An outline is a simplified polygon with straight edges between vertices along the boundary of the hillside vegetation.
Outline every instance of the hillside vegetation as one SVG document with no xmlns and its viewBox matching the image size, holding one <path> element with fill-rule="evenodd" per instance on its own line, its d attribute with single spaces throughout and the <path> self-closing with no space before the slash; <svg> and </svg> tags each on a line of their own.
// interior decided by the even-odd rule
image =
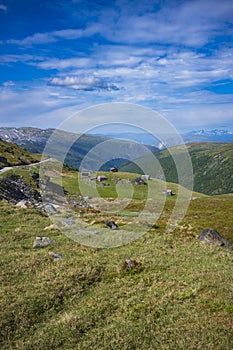
<svg viewBox="0 0 233 350">
<path fill-rule="evenodd" d="M 218 143 L 200 143 L 196 144 L 188 144 L 186 145 L 191 158 L 194 176 L 194 191 L 212 195 L 229 193 L 233 193 L 233 175 L 232 171 L 233 167 L 233 143 L 228 143 L 224 144 Z M 178 182 L 177 170 L 176 169 L 175 164 L 169 152 L 169 148 L 164 150 L 154 152 L 155 156 L 159 161 L 163 170 L 166 181 L 173 182 Z M 134 163 L 126 163 L 120 167 L 120 171 L 136 172 L 140 172 L 140 170 Z M 147 161 L 147 157 L 144 157 L 142 163 L 149 165 Z M 178 147 L 173 147 L 173 151 L 177 151 Z M 183 157 L 181 153 L 179 157 Z M 150 170 L 153 174 L 153 169 Z"/>
<path fill-rule="evenodd" d="M 145 234 L 131 244 L 109 249 L 92 248 L 73 241 L 63 234 L 59 229 L 45 230 L 52 222 L 42 211 L 31 209 L 22 209 L 0 201 L 0 248 L 1 272 L 0 347 L 4 350 L 44 350 L 50 349 L 79 350 L 140 349 L 144 350 L 161 349 L 203 349 L 228 350 L 232 349 L 233 330 L 232 283 L 232 255 L 227 250 L 202 243 L 197 239 L 203 228 L 213 227 L 233 242 L 231 217 L 225 213 L 233 211 L 233 199 L 231 195 L 209 197 L 198 193 L 194 193 L 186 216 L 173 232 L 165 232 L 166 223 L 173 208 L 176 196 L 166 197 L 165 207 L 156 225 L 149 226 Z M 99 213 L 86 209 L 80 214 L 81 208 L 73 208 L 75 215 L 92 228 L 102 229 L 106 219 L 111 219 L 120 225 L 120 230 L 111 233 L 115 235 L 123 231 L 125 224 L 130 224 L 130 220 L 142 210 L 143 202 L 142 195 L 147 195 L 147 186 L 132 185 L 134 193 L 132 200 L 126 209 L 119 213 Z M 99 195 L 112 202 L 116 196 L 116 179 L 128 181 L 134 179 L 137 174 L 106 174 L 110 186 L 98 187 Z M 65 169 L 63 173 L 63 183 L 69 200 L 79 198 L 78 179 L 77 172 Z M 48 236 L 54 240 L 53 244 L 44 248 L 33 249 L 33 242 L 36 236 Z M 123 268 L 124 259 L 134 259 L 140 263 L 139 267 L 128 270 Z M 159 188 L 159 180 L 151 180 L 157 189 L 167 186 L 178 194 L 179 185 L 162 183 Z M 51 259 L 50 251 L 61 253 L 63 257 L 57 261 Z M 159 202 L 163 195 L 156 190 L 153 204 Z M 50 181 L 56 182 L 56 174 L 51 174 Z M 26 168 L 20 170 L 20 176 L 25 177 Z M 91 187 L 92 180 L 87 184 Z"/>
<path fill-rule="evenodd" d="M 166 183 L 160 179 L 151 179 L 144 185 L 135 185 L 134 180 L 140 174 L 124 173 L 105 173 L 92 174 L 80 180 L 79 173 L 65 166 L 61 174 L 53 170 L 48 175 L 49 189 L 57 189 L 59 185 L 58 179 L 62 176 L 62 185 L 73 213 L 64 217 L 66 223 L 76 219 L 80 228 L 87 227 L 86 233 L 96 231 L 101 233 L 104 241 L 106 236 L 114 237 L 131 233 L 135 235 L 139 229 L 137 218 L 142 211 L 149 193 L 150 209 L 152 213 L 156 211 L 159 204 L 164 201 L 164 207 L 158 220 L 154 225 L 146 224 L 145 234 L 129 244 L 107 249 L 91 247 L 71 239 L 61 229 L 62 223 L 55 227 L 43 209 L 32 209 L 33 201 L 26 210 L 7 202 L 8 187 L 4 193 L 4 201 L 0 201 L 0 262 L 1 266 L 0 281 L 1 285 L 0 296 L 0 348 L 4 350 L 60 350 L 109 350 L 200 349 L 231 350 L 233 345 L 232 253 L 226 249 L 202 243 L 197 238 L 203 229 L 212 227 L 233 243 L 232 220 L 231 215 L 225 215 L 233 211 L 233 195 L 209 196 L 193 192 L 188 210 L 182 221 L 176 224 L 172 233 L 165 229 L 174 207 L 178 194 L 185 197 L 189 191 L 174 183 Z M 0 176 L 1 183 L 14 176 L 14 184 L 24 182 L 28 191 L 38 191 L 39 165 L 31 167 L 25 166 L 14 168 Z M 47 236 L 52 239 L 53 243 L 43 248 L 33 248 L 33 241 L 37 237 Z M 98 205 L 102 197 L 113 207 L 111 211 L 99 210 Z M 135 260 L 140 264 L 130 269 L 123 268 L 126 258 Z M 115 231 L 108 229 L 105 220 L 113 220 L 121 228 Z M 119 211 L 114 201 L 129 201 L 125 207 Z M 164 196 L 162 189 L 170 188 L 175 196 Z M 95 180 L 98 174 L 106 175 L 107 179 L 101 183 Z M 91 205 L 87 206 L 82 194 L 83 188 Z M 53 261 L 53 254 L 63 254 L 58 261 Z M 148 193 L 150 185 L 153 190 Z"/>
<path fill-rule="evenodd" d="M 229 198 L 209 200 L 202 198 L 193 202 L 183 225 L 172 234 L 165 234 L 162 227 L 149 231 L 140 239 L 129 245 L 118 248 L 101 250 L 82 246 L 61 234 L 59 230 L 49 232 L 49 236 L 55 240 L 54 246 L 34 251 L 31 246 L 35 237 L 45 235 L 44 228 L 51 224 L 50 220 L 36 211 L 20 209 L 1 203 L 1 302 L 1 348 L 6 350 L 15 349 L 78 349 L 82 350 L 93 349 L 217 349 L 231 350 L 232 346 L 232 323 L 233 319 L 232 296 L 232 256 L 220 248 L 214 248 L 199 242 L 197 236 L 201 228 L 211 226 L 223 231 L 223 216 L 226 209 L 232 210 L 232 202 Z M 123 261 L 129 257 L 142 263 L 141 268 L 130 271 L 123 270 Z M 51 250 L 62 253 L 64 257 L 56 262 L 51 260 L 49 254 Z M 224 221 L 224 232 L 231 231 L 231 221 Z"/>
<path fill-rule="evenodd" d="M 40 155 L 36 155 L 31 153 L 25 149 L 12 143 L 4 141 L 0 139 L 0 169 L 4 168 L 5 167 L 14 166 L 25 165 L 37 162 L 40 160 Z"/>
</svg>

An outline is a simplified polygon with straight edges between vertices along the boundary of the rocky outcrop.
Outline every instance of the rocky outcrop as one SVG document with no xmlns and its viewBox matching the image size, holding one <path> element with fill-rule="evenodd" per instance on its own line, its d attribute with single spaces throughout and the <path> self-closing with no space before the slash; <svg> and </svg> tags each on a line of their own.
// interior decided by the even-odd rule
<svg viewBox="0 0 233 350">
<path fill-rule="evenodd" d="M 12 174 L 1 179 L 0 182 L 0 200 L 5 200 L 11 203 L 15 204 L 21 202 L 19 201 L 24 201 L 24 203 L 28 202 L 33 203 L 31 204 L 36 203 L 41 200 L 39 192 L 26 183 L 24 179 L 18 175 Z"/>
</svg>

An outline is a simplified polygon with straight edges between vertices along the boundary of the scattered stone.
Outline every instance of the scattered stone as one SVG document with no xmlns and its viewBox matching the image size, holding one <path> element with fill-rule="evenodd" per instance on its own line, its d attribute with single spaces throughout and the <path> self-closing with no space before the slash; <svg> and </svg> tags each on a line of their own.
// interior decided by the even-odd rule
<svg viewBox="0 0 233 350">
<path fill-rule="evenodd" d="M 174 194 L 171 189 L 166 189 L 168 190 L 163 190 L 162 193 L 168 195 L 169 196 L 173 196 Z"/>
<path fill-rule="evenodd" d="M 129 270 L 133 268 L 135 268 L 139 267 L 140 263 L 135 260 L 127 259 L 124 261 L 123 267 L 124 269 Z"/>
<path fill-rule="evenodd" d="M 53 215 L 57 213 L 57 209 L 54 204 L 50 203 L 48 203 L 44 205 L 43 208 L 47 213 L 49 215 Z"/>
<path fill-rule="evenodd" d="M 33 248 L 38 248 L 45 247 L 51 244 L 55 243 L 56 242 L 48 237 L 36 237 L 36 239 L 35 239 L 33 244 Z"/>
<path fill-rule="evenodd" d="M 71 226 L 75 225 L 75 222 L 71 220 L 65 220 L 61 221 L 61 224 L 64 226 Z"/>
<path fill-rule="evenodd" d="M 59 253 L 53 252 L 49 252 L 50 257 L 54 260 L 52 261 L 57 261 L 61 259 L 63 256 L 64 255 Z"/>
<path fill-rule="evenodd" d="M 25 209 L 27 208 L 27 204 L 26 206 L 27 202 L 26 200 L 22 200 L 20 201 L 15 205 L 18 207 Z"/>
<path fill-rule="evenodd" d="M 107 220 L 106 222 L 105 220 L 106 225 L 113 230 L 118 230 L 119 228 L 117 224 L 113 221 L 111 221 Z"/>
<path fill-rule="evenodd" d="M 57 225 L 56 224 L 52 224 L 44 228 L 45 232 L 47 229 L 49 231 L 58 229 Z"/>
<path fill-rule="evenodd" d="M 198 238 L 200 240 L 206 243 L 213 244 L 211 245 L 217 246 L 221 246 L 232 250 L 233 248 L 233 247 L 223 236 L 213 229 L 212 228 L 208 228 L 203 230 L 202 231 Z"/>
<path fill-rule="evenodd" d="M 89 199 L 91 199 L 91 197 L 85 197 L 79 196 L 79 200 L 77 201 L 72 200 L 72 203 L 71 203 L 75 208 L 77 207 L 81 207 L 86 209 L 90 209 L 92 208 L 90 204 L 88 202 Z"/>
</svg>

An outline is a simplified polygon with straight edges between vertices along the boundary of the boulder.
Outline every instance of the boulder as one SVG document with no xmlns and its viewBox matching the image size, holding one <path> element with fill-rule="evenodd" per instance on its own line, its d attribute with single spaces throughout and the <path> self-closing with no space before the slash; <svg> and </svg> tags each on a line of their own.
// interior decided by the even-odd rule
<svg viewBox="0 0 233 350">
<path fill-rule="evenodd" d="M 56 242 L 48 237 L 36 237 L 36 239 L 35 239 L 33 244 L 33 248 L 40 248 L 45 247 L 51 244 L 55 243 Z"/>
<path fill-rule="evenodd" d="M 105 222 L 107 226 L 113 230 L 118 230 L 119 228 L 117 224 L 113 221 L 108 220 Z"/>
<path fill-rule="evenodd" d="M 208 228 L 203 230 L 202 231 L 198 238 L 200 240 L 206 243 L 213 244 L 211 245 L 217 246 L 221 246 L 223 247 L 232 249 L 233 246 L 219 233 L 213 229 L 212 228 Z"/>
</svg>

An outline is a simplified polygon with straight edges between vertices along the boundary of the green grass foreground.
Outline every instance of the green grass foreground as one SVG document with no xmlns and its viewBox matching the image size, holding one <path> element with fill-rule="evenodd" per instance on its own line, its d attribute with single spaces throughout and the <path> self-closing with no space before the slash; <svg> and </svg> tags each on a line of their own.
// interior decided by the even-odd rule
<svg viewBox="0 0 233 350">
<path fill-rule="evenodd" d="M 1 267 L 0 314 L 1 336 L 0 348 L 4 350 L 49 350 L 53 349 L 76 350 L 116 350 L 199 349 L 230 350 L 233 346 L 232 254 L 221 248 L 216 248 L 202 243 L 197 238 L 203 228 L 212 227 L 233 242 L 232 221 L 233 195 L 211 197 L 199 195 L 196 199 L 192 200 L 186 216 L 181 224 L 172 233 L 165 233 L 165 219 L 174 198 L 170 198 L 156 228 L 152 228 L 141 238 L 128 245 L 110 249 L 97 249 L 83 246 L 69 239 L 58 230 L 44 231 L 45 227 L 51 224 L 51 220 L 38 211 L 30 209 L 22 209 L 0 202 L 0 261 Z M 55 240 L 54 244 L 42 249 L 32 249 L 35 236 L 48 236 Z M 139 269 L 127 271 L 122 268 L 124 260 L 132 258 L 142 263 Z M 64 254 L 63 258 L 55 262 L 50 259 L 49 250 Z M 64 185 L 72 187 L 72 182 L 65 180 Z M 137 195 L 132 210 L 137 210 Z M 111 191 L 104 188 L 100 191 Z"/>
</svg>

